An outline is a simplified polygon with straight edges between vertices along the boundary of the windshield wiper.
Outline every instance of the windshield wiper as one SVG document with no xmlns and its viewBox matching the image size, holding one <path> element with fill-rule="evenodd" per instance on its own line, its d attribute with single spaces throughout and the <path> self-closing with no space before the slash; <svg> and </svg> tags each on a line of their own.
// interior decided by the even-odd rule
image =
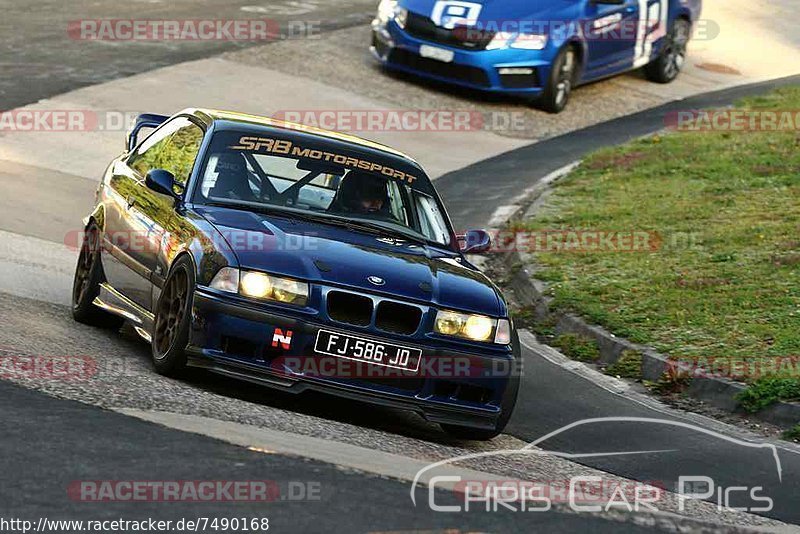
<svg viewBox="0 0 800 534">
<path fill-rule="evenodd" d="M 355 221 L 346 221 L 349 225 L 357 227 L 362 230 L 366 230 L 379 235 L 390 234 L 392 238 L 408 241 L 420 245 L 427 246 L 428 242 L 423 238 L 409 234 L 400 230 L 369 221 L 357 220 Z"/>
</svg>

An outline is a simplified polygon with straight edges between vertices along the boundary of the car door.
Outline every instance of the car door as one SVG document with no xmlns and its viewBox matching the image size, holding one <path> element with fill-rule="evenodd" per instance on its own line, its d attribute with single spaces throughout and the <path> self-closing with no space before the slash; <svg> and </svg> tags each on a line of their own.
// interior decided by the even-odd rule
<svg viewBox="0 0 800 534">
<path fill-rule="evenodd" d="M 146 173 L 154 169 L 166 169 L 176 177 L 177 192 L 186 184 L 204 135 L 203 129 L 186 117 L 178 117 L 164 124 L 152 134 L 125 160 L 118 162 L 115 166 L 111 180 L 115 200 L 106 215 L 106 235 L 111 244 L 109 262 L 103 261 L 106 268 L 106 277 L 113 287 L 130 300 L 148 310 L 152 310 L 152 276 L 156 267 L 158 255 L 163 242 L 166 226 L 174 215 L 174 198 L 150 190 L 145 184 Z"/>
<path fill-rule="evenodd" d="M 640 22 L 641 6 L 646 0 L 626 0 L 615 2 L 611 0 L 589 0 L 587 4 L 586 20 L 583 26 L 587 49 L 586 78 L 598 78 L 631 68 L 638 36 L 638 26 Z"/>
</svg>

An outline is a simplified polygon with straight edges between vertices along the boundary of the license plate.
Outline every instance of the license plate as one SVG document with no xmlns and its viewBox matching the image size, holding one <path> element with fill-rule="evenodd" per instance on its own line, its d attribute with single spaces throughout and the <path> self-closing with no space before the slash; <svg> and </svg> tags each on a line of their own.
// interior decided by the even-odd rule
<svg viewBox="0 0 800 534">
<path fill-rule="evenodd" d="M 422 353 L 421 349 L 406 347 L 378 341 L 325 330 L 319 330 L 315 345 L 315 352 L 322 354 L 369 363 L 380 366 L 400 369 L 415 372 L 419 369 Z"/>
<path fill-rule="evenodd" d="M 450 50 L 440 48 L 427 45 L 421 45 L 419 51 L 420 55 L 423 57 L 429 58 L 448 63 L 452 62 L 454 59 L 454 52 Z"/>
</svg>

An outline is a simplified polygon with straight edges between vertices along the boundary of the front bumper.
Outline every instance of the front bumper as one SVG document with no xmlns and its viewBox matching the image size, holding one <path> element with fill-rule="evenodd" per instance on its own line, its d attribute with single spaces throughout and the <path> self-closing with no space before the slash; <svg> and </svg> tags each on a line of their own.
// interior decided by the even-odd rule
<svg viewBox="0 0 800 534">
<path fill-rule="evenodd" d="M 503 395 L 515 370 L 519 348 L 485 352 L 450 348 L 408 337 L 367 333 L 349 325 L 328 323 L 311 311 L 285 310 L 199 287 L 195 292 L 190 342 L 188 347 L 189 365 L 294 393 L 314 390 L 375 404 L 417 412 L 431 422 L 490 429 L 494 428 L 501 413 Z M 423 349 L 419 373 L 405 372 L 318 354 L 314 350 L 317 332 L 324 329 Z M 281 335 L 291 332 L 291 344 L 274 343 L 276 332 Z"/>
<path fill-rule="evenodd" d="M 529 98 L 539 95 L 550 75 L 551 65 L 556 54 L 547 47 L 540 51 L 510 49 L 494 50 L 466 50 L 416 38 L 405 32 L 393 20 L 384 25 L 375 21 L 372 26 L 372 40 L 370 49 L 375 58 L 386 67 L 425 78 L 479 90 Z M 448 63 L 420 56 L 420 48 L 423 44 L 450 50 L 454 55 L 453 61 Z M 502 68 L 516 68 L 533 69 L 533 74 L 499 74 Z"/>
</svg>

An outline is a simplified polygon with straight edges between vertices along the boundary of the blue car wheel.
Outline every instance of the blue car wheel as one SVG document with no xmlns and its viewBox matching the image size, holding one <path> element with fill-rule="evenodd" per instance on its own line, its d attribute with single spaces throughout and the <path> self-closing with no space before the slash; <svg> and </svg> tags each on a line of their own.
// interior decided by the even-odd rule
<svg viewBox="0 0 800 534">
<path fill-rule="evenodd" d="M 576 80 L 576 73 L 578 69 L 578 55 L 573 45 L 567 45 L 561 50 L 553 64 L 551 71 L 550 76 L 544 91 L 538 102 L 539 107 L 551 113 L 560 113 L 566 107 Z"/>
<path fill-rule="evenodd" d="M 691 32 L 691 25 L 686 19 L 678 19 L 673 26 L 659 55 L 650 63 L 644 69 L 645 75 L 651 81 L 658 83 L 669 83 L 676 79 L 684 65 L 687 51 L 687 46 Z"/>
</svg>

